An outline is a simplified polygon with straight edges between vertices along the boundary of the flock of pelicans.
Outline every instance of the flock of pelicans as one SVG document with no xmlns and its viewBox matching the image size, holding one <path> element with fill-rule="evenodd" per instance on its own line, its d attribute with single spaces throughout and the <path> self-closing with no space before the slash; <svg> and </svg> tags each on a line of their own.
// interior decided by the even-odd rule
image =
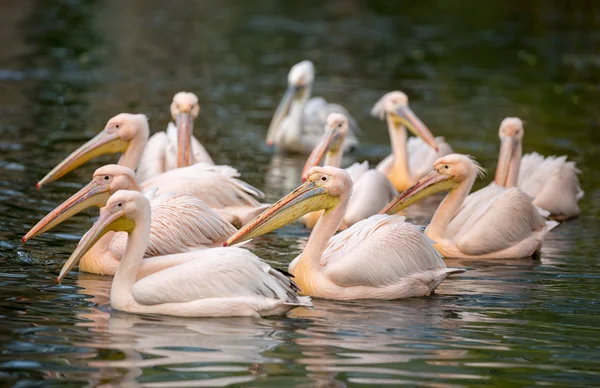
<svg viewBox="0 0 600 388">
<path fill-rule="evenodd" d="M 387 122 L 393 153 L 371 170 L 365 161 L 341 170 L 343 152 L 358 145 L 356 123 L 343 107 L 310 96 L 314 77 L 313 63 L 306 60 L 293 66 L 288 77 L 288 87 L 268 130 L 267 143 L 284 152 L 309 154 L 302 176 L 303 184 L 273 205 L 260 203 L 263 193 L 241 180 L 233 167 L 214 165 L 212 158 L 193 135 L 193 125 L 199 111 L 197 96 L 183 92 L 176 94 L 170 108 L 175 124 L 149 137 L 149 124 L 145 115 L 123 113 L 111 118 L 99 134 L 73 152 L 37 184 L 38 189 L 101 154 L 121 153 L 118 164 L 103 166 L 95 171 L 92 181 L 41 220 L 23 238 L 23 243 L 89 207 L 100 207 L 100 217 L 81 240 L 59 274 L 59 283 L 77 262 L 81 271 L 114 276 L 109 300 L 113 308 L 134 313 L 154 313 L 178 316 L 264 316 L 284 314 L 299 306 L 311 306 L 311 297 L 344 300 L 372 298 L 395 299 L 430 295 L 446 277 L 465 270 L 446 267 L 443 258 L 524 258 L 538 253 L 545 236 L 558 222 L 579 215 L 578 202 L 582 196 L 575 165 L 564 157 L 543 157 L 536 153 L 522 156 L 523 122 L 517 118 L 504 118 L 499 129 L 501 144 L 495 182 L 470 194 L 474 181 L 484 171 L 470 156 L 455 154 L 443 138 L 436 138 L 409 107 L 407 96 L 399 91 L 387 93 L 376 103 L 371 113 Z M 303 252 L 291 262 L 287 271 L 274 269 L 251 252 L 238 246 L 245 241 L 270 232 L 298 219 L 313 230 Z M 446 193 L 426 230 L 407 222 L 398 213 L 415 202 L 442 191 Z M 407 129 L 416 136 L 408 140 Z"/>
</svg>

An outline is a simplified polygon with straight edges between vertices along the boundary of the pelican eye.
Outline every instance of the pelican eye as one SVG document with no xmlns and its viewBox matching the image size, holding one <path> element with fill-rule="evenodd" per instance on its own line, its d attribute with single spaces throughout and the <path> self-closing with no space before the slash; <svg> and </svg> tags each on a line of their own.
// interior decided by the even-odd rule
<svg viewBox="0 0 600 388">
<path fill-rule="evenodd" d="M 121 203 L 117 203 L 117 207 L 121 207 L 124 205 Z"/>
<path fill-rule="evenodd" d="M 119 129 L 118 128 L 121 126 L 119 124 L 115 124 L 115 128 Z"/>
<path fill-rule="evenodd" d="M 446 169 L 449 169 L 449 165 L 444 165 L 445 170 Z"/>
<path fill-rule="evenodd" d="M 104 180 L 107 180 L 107 182 L 110 178 L 107 174 L 105 177 L 104 175 Z"/>
<path fill-rule="evenodd" d="M 322 176 L 321 179 L 323 181 L 327 181 L 328 177 L 327 179 L 327 176 Z"/>
</svg>

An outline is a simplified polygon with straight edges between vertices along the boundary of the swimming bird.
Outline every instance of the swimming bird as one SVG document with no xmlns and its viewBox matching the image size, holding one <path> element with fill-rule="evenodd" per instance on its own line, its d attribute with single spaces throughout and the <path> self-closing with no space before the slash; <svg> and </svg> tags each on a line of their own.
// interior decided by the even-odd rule
<svg viewBox="0 0 600 388">
<path fill-rule="evenodd" d="M 451 258 L 483 258 L 510 259 L 530 257 L 540 251 L 544 237 L 558 223 L 548 220 L 540 214 L 529 196 L 517 188 L 501 189 L 493 198 L 481 202 L 479 206 L 464 207 L 463 205 L 478 175 L 483 174 L 483 169 L 467 155 L 451 154 L 437 160 L 432 171 L 413 186 L 402 193 L 383 209 L 382 213 L 393 214 L 429 195 L 442 191 L 448 191 L 447 195 L 439 206 L 426 230 L 425 234 L 435 241 L 435 245 L 442 255 Z"/>
<path fill-rule="evenodd" d="M 402 192 L 428 173 L 437 159 L 442 156 L 452 153 L 452 149 L 442 136 L 434 138 L 430 131 L 408 106 L 408 98 L 404 92 L 394 91 L 386 94 L 375 104 L 372 110 L 373 115 L 387 121 L 393 153 L 380 162 L 375 169 L 385 174 L 398 192 Z M 416 136 L 407 141 L 407 128 Z"/>
<path fill-rule="evenodd" d="M 499 129 L 501 144 L 495 180 L 496 185 L 509 188 L 516 186 L 534 199 L 533 204 L 549 212 L 552 219 L 563 220 L 574 217 L 580 214 L 578 203 L 584 194 L 580 187 L 578 176 L 580 172 L 576 167 L 575 162 L 568 161 L 566 156 L 555 156 L 545 157 L 535 152 L 524 155 L 521 159 L 522 151 L 522 141 L 524 134 L 523 122 L 519 118 L 509 117 L 503 120 Z"/>
<path fill-rule="evenodd" d="M 334 236 L 345 214 L 352 189 L 352 180 L 345 170 L 327 166 L 311 168 L 306 182 L 272 206 L 229 238 L 225 244 L 234 244 L 272 231 L 311 211 L 326 210 L 313 229 L 305 249 L 290 265 L 288 269 L 304 294 L 315 297 L 340 300 L 365 299 L 396 299 L 429 295 L 448 275 L 465 271 L 463 269 L 447 268 L 441 256 L 433 246 L 433 242 L 422 233 L 419 227 L 408 223 L 400 216 L 375 215 L 363 220 Z"/>
<path fill-rule="evenodd" d="M 340 105 L 329 103 L 321 97 L 310 98 L 314 79 L 314 66 L 311 61 L 305 60 L 292 67 L 288 75 L 288 86 L 283 98 L 275 112 L 268 130 L 266 142 L 268 146 L 274 145 L 280 150 L 294 153 L 309 154 L 318 142 L 322 134 L 328 115 L 335 112 L 344 114 L 348 118 L 351 131 L 344 142 L 344 147 L 347 151 L 357 146 L 358 141 L 355 135 L 359 130 L 355 120 L 351 117 L 346 109 Z"/>
<path fill-rule="evenodd" d="M 346 229 L 359 221 L 376 214 L 398 194 L 391 183 L 383 173 L 369 168 L 369 163 L 366 161 L 362 163 L 355 163 L 346 169 L 353 181 L 353 192 L 340 226 L 340 230 Z M 323 136 L 307 160 L 303 172 L 303 182 L 307 179 L 308 173 L 312 167 L 317 166 L 325 158 L 324 166 L 341 167 L 343 152 L 343 143 L 349 131 L 348 120 L 342 113 L 331 113 L 328 118 Z M 323 212 L 311 212 L 300 218 L 300 221 L 310 228 L 314 226 Z"/>
<path fill-rule="evenodd" d="M 171 114 L 175 124 L 169 123 L 166 131 L 160 131 L 151 136 L 147 143 L 139 166 L 136 173 L 142 181 L 153 177 L 167 171 L 199 163 L 205 163 L 214 164 L 213 160 L 205 149 L 193 134 L 194 121 L 199 113 L 198 97 L 194 94 L 187 92 L 179 92 L 174 97 L 170 107 Z"/>
<path fill-rule="evenodd" d="M 94 244 L 108 231 L 122 231 L 129 234 L 127 247 L 113 279 L 110 296 L 110 304 L 113 309 L 134 313 L 194 317 L 261 316 L 282 315 L 299 306 L 311 306 L 310 298 L 298 296 L 296 284 L 282 273 L 274 269 L 250 252 L 240 248 L 216 248 L 151 258 L 145 260 L 182 262 L 137 280 L 140 266 L 149 242 L 151 218 L 151 207 L 144 195 L 136 191 L 120 190 L 110 197 L 98 220 L 84 236 L 61 270 L 58 278 L 59 282 Z"/>
<path fill-rule="evenodd" d="M 201 200 L 191 195 L 167 193 L 158 195 L 155 190 L 149 190 L 144 193 L 150 201 L 152 212 L 149 241 L 144 257 L 150 257 L 185 252 L 194 249 L 220 246 L 233 233 L 237 231 L 234 226 L 220 216 Z M 142 186 L 131 168 L 117 165 L 106 165 L 94 171 L 93 180 L 38 222 L 22 239 L 23 243 L 34 237 L 47 231 L 89 207 L 103 208 L 110 196 L 120 190 L 133 190 L 141 192 Z M 127 233 L 108 232 L 82 258 L 80 266 L 81 271 L 109 275 L 114 274 L 123 256 L 127 243 Z"/>
<path fill-rule="evenodd" d="M 230 222 L 239 226 L 243 225 L 244 221 L 250 220 L 266 207 L 257 200 L 265 196 L 261 191 L 236 178 L 240 175 L 234 168 L 227 166 L 216 166 L 206 163 L 197 163 L 191 166 L 167 171 L 143 182 L 144 189 L 157 188 L 160 193 L 170 192 L 180 194 L 186 193 L 197 197 L 215 209 Z M 118 164 L 132 169 L 136 169 L 142 157 L 148 136 L 149 129 L 146 115 L 122 113 L 110 119 L 103 130 L 95 137 L 80 147 L 66 158 L 40 181 L 36 187 L 40 188 L 47 183 L 57 179 L 86 162 L 100 155 L 121 152 Z"/>
</svg>

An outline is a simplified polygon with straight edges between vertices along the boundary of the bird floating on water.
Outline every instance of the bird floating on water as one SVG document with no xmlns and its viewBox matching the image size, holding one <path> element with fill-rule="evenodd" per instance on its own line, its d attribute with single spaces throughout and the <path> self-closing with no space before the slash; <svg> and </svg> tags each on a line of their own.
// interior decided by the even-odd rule
<svg viewBox="0 0 600 388">
<path fill-rule="evenodd" d="M 313 229 L 305 249 L 290 265 L 288 269 L 304 294 L 315 297 L 340 300 L 365 299 L 396 299 L 422 296 L 432 293 L 447 276 L 465 271 L 463 269 L 447 268 L 441 256 L 433 246 L 433 242 L 423 234 L 420 228 L 407 222 L 400 216 L 375 215 L 358 223 L 334 236 L 344 216 L 352 190 L 352 180 L 345 170 L 332 167 L 313 167 L 308 173 L 308 180 L 295 190 L 272 206 L 229 238 L 226 244 L 233 244 L 265 234 L 286 224 L 311 211 L 326 210 Z"/>
<path fill-rule="evenodd" d="M 111 308 L 131 313 L 152 314 L 191 317 L 267 316 L 284 314 L 297 307 L 312 307 L 309 297 L 297 295 L 298 288 L 293 281 L 281 272 L 274 269 L 249 251 L 239 248 L 217 248 L 149 258 L 144 261 L 171 261 L 180 263 L 151 274 L 140 280 L 136 280 L 149 240 L 151 217 L 151 208 L 147 198 L 141 192 L 120 190 L 110 197 L 98 220 L 84 236 L 75 250 L 64 265 L 58 278 L 59 283 L 89 249 L 108 231 L 123 231 L 129 234 L 127 247 L 113 279 L 110 295 Z"/>
<path fill-rule="evenodd" d="M 447 195 L 439 206 L 425 232 L 435 243 L 436 248 L 447 258 L 486 258 L 509 259 L 530 257 L 540 251 L 545 235 L 559 223 L 550 221 L 541 215 L 530 197 L 517 188 L 502 189 L 488 200 L 479 202 L 479 206 L 463 206 L 465 201 L 478 175 L 483 174 L 483 169 L 467 155 L 451 154 L 437 160 L 432 171 L 413 186 L 402 193 L 381 211 L 386 214 L 394 214 L 410 205 L 432 194 L 442 191 L 448 191 Z"/>
<path fill-rule="evenodd" d="M 314 79 L 314 66 L 312 62 L 305 60 L 293 66 L 288 75 L 288 87 L 273 117 L 268 130 L 266 142 L 268 146 L 274 145 L 280 150 L 294 153 L 309 154 L 316 145 L 323 133 L 327 118 L 330 113 L 341 113 L 348 117 L 350 131 L 344 143 L 344 149 L 349 150 L 359 145 L 355 135 L 359 130 L 355 120 L 351 117 L 346 109 L 340 105 L 329 103 L 321 97 L 310 98 Z"/>
</svg>

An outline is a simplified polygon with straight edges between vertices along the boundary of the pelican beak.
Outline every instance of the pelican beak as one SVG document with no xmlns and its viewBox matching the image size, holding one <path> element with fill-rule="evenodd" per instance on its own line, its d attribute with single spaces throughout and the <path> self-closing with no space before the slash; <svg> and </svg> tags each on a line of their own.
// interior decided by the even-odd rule
<svg viewBox="0 0 600 388">
<path fill-rule="evenodd" d="M 326 152 L 339 152 L 343 138 L 342 134 L 337 129 L 326 126 L 324 133 L 316 147 L 314 148 L 306 162 L 302 174 L 302 181 L 305 182 L 308 177 L 308 172 L 311 168 L 320 164 Z"/>
<path fill-rule="evenodd" d="M 191 112 L 183 112 L 176 115 L 177 136 L 177 167 L 179 168 L 192 165 L 192 150 L 191 139 L 193 132 L 194 117 Z"/>
<path fill-rule="evenodd" d="M 48 183 L 58 179 L 64 175 L 80 166 L 88 161 L 101 155 L 121 152 L 125 152 L 129 145 L 129 141 L 125 141 L 121 139 L 118 133 L 110 133 L 106 130 L 104 130 L 81 146 L 60 163 L 41 180 L 37 183 L 36 188 L 39 189 Z"/>
<path fill-rule="evenodd" d="M 101 237 L 109 231 L 122 231 L 131 232 L 136 224 L 133 221 L 126 218 L 124 209 L 116 212 L 102 211 L 100 217 L 92 227 L 82 238 L 72 254 L 64 265 L 56 281 L 60 284 L 63 279 L 66 275 Z"/>
<path fill-rule="evenodd" d="M 414 135 L 422 138 L 424 142 L 428 144 L 431 147 L 438 153 L 439 149 L 434 137 L 430 130 L 428 128 L 408 106 L 404 106 L 396 109 L 394 118 L 411 131 Z"/>
<path fill-rule="evenodd" d="M 256 237 L 263 235 L 290 223 L 299 218 L 303 215 L 311 212 L 326 209 L 326 211 L 333 209 L 339 201 L 339 197 L 333 197 L 329 195 L 324 187 L 317 187 L 313 181 L 307 181 L 285 197 L 281 199 L 244 226 L 228 239 L 223 245 L 226 246 L 238 243 Z"/>
<path fill-rule="evenodd" d="M 387 214 L 392 215 L 406 208 L 412 204 L 426 197 L 439 192 L 452 190 L 454 188 L 458 185 L 453 179 L 452 175 L 441 174 L 436 170 L 432 170 L 430 173 L 417 182 L 417 183 L 400 194 L 380 211 L 380 214 Z"/>
<path fill-rule="evenodd" d="M 516 150 L 518 145 L 518 139 L 512 136 L 502 136 L 498 162 L 495 178 L 495 183 L 499 186 L 506 187 L 509 174 L 510 167 L 511 161 Z"/>
<path fill-rule="evenodd" d="M 268 129 L 266 143 L 268 147 L 274 144 L 284 119 L 289 111 L 292 102 L 295 97 L 302 89 L 302 87 L 295 85 L 289 85 L 284 95 L 275 112 L 271 122 Z"/>
<path fill-rule="evenodd" d="M 105 206 L 110 196 L 110 185 L 94 180 L 87 185 L 47 215 L 34 226 L 22 239 L 22 244 L 30 239 L 49 230 L 82 211 L 92 206 L 101 207 Z"/>
</svg>

